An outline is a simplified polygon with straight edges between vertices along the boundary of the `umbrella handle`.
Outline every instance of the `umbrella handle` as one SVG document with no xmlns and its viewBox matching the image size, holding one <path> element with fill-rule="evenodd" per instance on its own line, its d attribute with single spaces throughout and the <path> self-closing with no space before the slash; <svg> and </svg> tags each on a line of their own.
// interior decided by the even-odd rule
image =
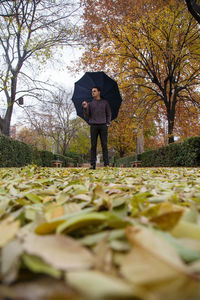
<svg viewBox="0 0 200 300">
<path fill-rule="evenodd" d="M 85 108 L 87 108 L 87 102 L 85 101 L 82 102 L 82 107 Z"/>
</svg>

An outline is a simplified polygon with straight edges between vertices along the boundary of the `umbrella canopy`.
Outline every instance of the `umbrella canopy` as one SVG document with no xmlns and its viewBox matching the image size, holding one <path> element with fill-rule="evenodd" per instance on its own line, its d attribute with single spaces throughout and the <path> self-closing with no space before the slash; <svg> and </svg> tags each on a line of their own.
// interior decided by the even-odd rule
<svg viewBox="0 0 200 300">
<path fill-rule="evenodd" d="M 92 89 L 94 86 L 98 86 L 101 90 L 101 97 L 106 100 L 107 100 L 110 106 L 112 114 L 112 120 L 116 118 L 122 101 L 122 99 L 119 92 L 118 86 L 116 81 L 112 79 L 107 75 L 103 72 L 86 72 L 81 79 L 76 82 L 75 83 L 74 94 L 73 92 L 72 100 L 75 106 L 77 113 L 77 115 L 87 121 L 84 117 L 83 112 L 82 106 L 82 102 L 85 101 L 89 102 L 92 101 Z"/>
<path fill-rule="evenodd" d="M 200 25 L 200 5 L 199 0 L 186 0 L 186 2 L 188 9 L 192 15 L 197 21 Z"/>
</svg>

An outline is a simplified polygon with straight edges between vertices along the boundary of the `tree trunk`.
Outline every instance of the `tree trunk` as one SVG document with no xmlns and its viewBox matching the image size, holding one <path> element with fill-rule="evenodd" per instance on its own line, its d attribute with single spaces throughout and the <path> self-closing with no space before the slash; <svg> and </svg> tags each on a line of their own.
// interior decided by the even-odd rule
<svg viewBox="0 0 200 300">
<path fill-rule="evenodd" d="M 1 133 L 7 136 L 11 135 L 10 134 L 10 128 L 11 120 L 13 109 L 13 103 L 9 105 L 7 109 L 5 117 L 1 119 L 0 125 L 1 131 Z"/>
<path fill-rule="evenodd" d="M 174 143 L 174 133 L 173 135 L 174 125 L 175 113 L 175 109 L 172 110 L 171 109 L 168 115 L 168 144 L 173 143 Z"/>
<path fill-rule="evenodd" d="M 121 159 L 122 157 L 123 159 L 124 154 L 124 150 L 120 147 L 119 154 Z"/>
<path fill-rule="evenodd" d="M 11 95 L 7 97 L 7 109 L 6 114 L 3 120 L 3 124 L 2 131 L 3 134 L 8 136 L 10 135 L 10 131 L 11 119 L 13 111 L 13 106 L 15 101 L 17 85 L 17 80 L 18 70 L 17 72 L 13 72 L 13 75 L 11 79 Z"/>
<path fill-rule="evenodd" d="M 141 128 L 140 129 L 138 133 L 138 154 L 142 154 L 144 151 L 144 138 L 143 131 L 143 127 Z"/>
</svg>

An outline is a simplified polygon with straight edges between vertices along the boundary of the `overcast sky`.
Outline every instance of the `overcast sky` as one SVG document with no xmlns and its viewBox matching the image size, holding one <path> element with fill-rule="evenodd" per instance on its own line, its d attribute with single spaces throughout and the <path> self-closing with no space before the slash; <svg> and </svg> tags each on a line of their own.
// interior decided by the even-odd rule
<svg viewBox="0 0 200 300">
<path fill-rule="evenodd" d="M 74 84 L 84 73 L 83 71 L 76 73 L 71 72 L 66 68 L 69 66 L 81 56 L 82 51 L 78 48 L 66 48 L 62 50 L 59 50 L 57 54 L 53 60 L 49 62 L 45 65 L 37 76 L 37 79 L 44 81 L 53 82 L 54 84 L 55 85 L 64 87 L 68 91 L 73 92 L 74 88 Z M 21 118 L 19 117 L 23 115 L 23 109 L 17 105 L 14 106 L 14 111 L 11 122 L 11 126 L 19 122 Z M 24 98 L 25 106 L 29 100 L 25 99 Z"/>
<path fill-rule="evenodd" d="M 77 60 L 81 55 L 81 50 L 77 48 L 68 48 L 57 54 L 60 56 L 57 61 L 56 58 L 54 61 L 48 64 L 48 67 L 46 72 L 44 71 L 42 75 L 41 73 L 41 78 L 50 80 L 62 85 L 71 91 L 74 87 L 74 82 L 78 80 L 83 74 L 83 72 L 75 73 L 71 72 L 66 68 L 74 63 L 71 61 L 73 61 Z"/>
</svg>

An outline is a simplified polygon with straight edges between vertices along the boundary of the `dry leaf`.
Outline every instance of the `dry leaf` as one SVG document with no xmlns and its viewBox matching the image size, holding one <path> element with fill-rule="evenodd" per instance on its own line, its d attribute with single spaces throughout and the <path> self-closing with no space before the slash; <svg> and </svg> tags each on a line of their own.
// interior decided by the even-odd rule
<svg viewBox="0 0 200 300">
<path fill-rule="evenodd" d="M 40 236 L 30 233 L 24 237 L 24 240 L 22 246 L 24 251 L 29 254 L 34 255 L 39 257 L 52 266 L 61 270 L 67 270 L 86 269 L 92 267 L 94 262 L 93 257 L 90 251 L 83 247 L 77 242 L 73 239 L 69 237 L 61 235 L 54 235 Z"/>
<path fill-rule="evenodd" d="M 0 247 L 2 247 L 4 246 L 11 240 L 15 237 L 20 228 L 20 223 L 17 219 L 17 221 L 14 221 L 11 217 L 10 219 L 9 217 L 1 222 L 0 223 Z"/>
<path fill-rule="evenodd" d="M 124 277 L 135 285 L 146 289 L 146 291 L 152 293 L 158 297 L 157 299 L 178 300 L 188 299 L 187 297 L 199 296 L 199 283 L 190 272 L 186 265 L 185 266 L 172 246 L 163 239 L 154 234 L 151 230 L 141 226 L 136 226 L 127 228 L 127 236 L 132 246 L 132 250 L 125 257 L 121 267 L 121 273 Z M 148 293 L 147 298 L 148 300 Z"/>
<path fill-rule="evenodd" d="M 97 271 L 91 271 L 84 271 L 70 272 L 66 273 L 66 281 L 74 288 L 83 294 L 87 296 L 86 299 L 110 299 L 113 297 L 112 299 L 126 299 L 126 297 L 131 297 L 131 299 L 134 299 L 134 296 L 138 296 L 139 292 L 136 288 L 130 286 L 128 283 L 121 279 L 113 277 L 104 273 Z"/>
</svg>

